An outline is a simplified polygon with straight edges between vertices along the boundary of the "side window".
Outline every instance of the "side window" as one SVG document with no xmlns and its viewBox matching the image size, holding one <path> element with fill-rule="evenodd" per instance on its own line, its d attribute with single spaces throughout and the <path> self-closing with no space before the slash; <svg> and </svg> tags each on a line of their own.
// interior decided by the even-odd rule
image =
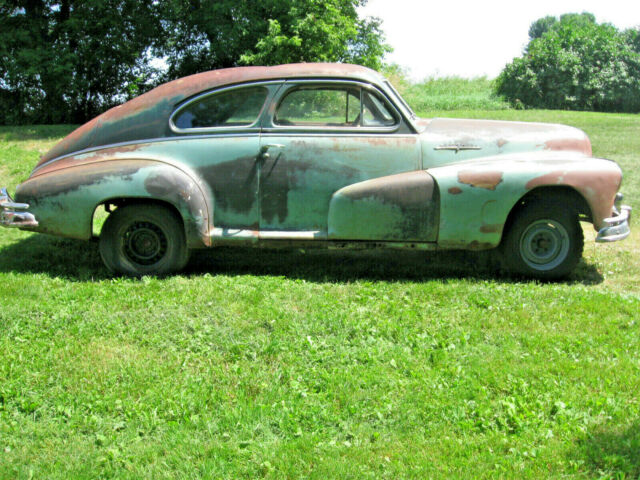
<svg viewBox="0 0 640 480">
<path fill-rule="evenodd" d="M 369 92 L 363 92 L 363 107 L 362 126 L 392 126 L 396 124 L 397 120 L 381 100 Z"/>
<path fill-rule="evenodd" d="M 214 93 L 187 105 L 176 113 L 173 118 L 174 125 L 179 129 L 247 126 L 252 125 L 258 118 L 266 99 L 268 91 L 265 87 L 248 87 L 235 89 Z"/>
<path fill-rule="evenodd" d="M 305 87 L 294 90 L 286 95 L 279 105 L 274 117 L 274 123 L 278 125 L 326 126 L 359 126 L 361 116 L 360 89 L 353 87 Z"/>
</svg>

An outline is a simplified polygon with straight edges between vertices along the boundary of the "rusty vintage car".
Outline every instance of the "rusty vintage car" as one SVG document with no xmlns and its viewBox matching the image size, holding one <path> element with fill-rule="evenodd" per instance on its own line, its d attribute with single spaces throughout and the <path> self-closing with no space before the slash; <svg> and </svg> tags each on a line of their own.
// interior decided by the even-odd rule
<svg viewBox="0 0 640 480">
<path fill-rule="evenodd" d="M 85 240 L 92 239 L 95 211 L 102 205 L 109 213 L 99 236 L 99 252 L 110 271 L 130 275 L 163 274 L 180 270 L 186 264 L 190 249 L 228 245 L 357 247 L 362 246 L 426 249 L 491 249 L 499 247 L 507 267 L 517 273 L 540 278 L 563 277 L 573 270 L 582 255 L 583 235 L 579 220 L 592 222 L 602 242 L 624 239 L 629 233 L 630 207 L 621 204 L 621 170 L 614 161 L 593 158 L 589 138 L 579 129 L 559 125 L 513 122 L 418 118 L 389 82 L 376 72 L 360 66 L 340 64 L 299 64 L 268 67 L 244 67 L 210 71 L 169 82 L 106 112 L 71 133 L 42 157 L 27 180 L 16 188 L 14 201 L 4 188 L 0 193 L 1 225 Z"/>
</svg>

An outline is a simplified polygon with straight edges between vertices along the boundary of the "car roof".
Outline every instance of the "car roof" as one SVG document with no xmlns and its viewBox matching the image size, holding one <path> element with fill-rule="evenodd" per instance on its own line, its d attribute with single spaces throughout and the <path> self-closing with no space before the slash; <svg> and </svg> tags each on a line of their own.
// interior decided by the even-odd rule
<svg viewBox="0 0 640 480">
<path fill-rule="evenodd" d="M 227 68 L 199 73 L 168 82 L 105 112 L 72 132 L 42 157 L 36 168 L 49 160 L 75 152 L 110 144 L 164 136 L 168 124 L 167 120 L 177 104 L 201 92 L 230 85 L 252 82 L 283 79 L 306 78 L 330 78 L 349 79 L 382 85 L 385 79 L 376 71 L 360 65 L 332 63 L 300 63 L 272 66 L 254 66 Z"/>
</svg>

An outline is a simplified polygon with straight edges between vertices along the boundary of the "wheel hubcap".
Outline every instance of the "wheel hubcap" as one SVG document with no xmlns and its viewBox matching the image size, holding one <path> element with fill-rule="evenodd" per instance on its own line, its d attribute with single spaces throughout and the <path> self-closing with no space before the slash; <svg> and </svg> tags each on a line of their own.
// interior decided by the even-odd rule
<svg viewBox="0 0 640 480">
<path fill-rule="evenodd" d="M 125 232 L 123 238 L 124 253 L 130 261 L 142 265 L 151 265 L 156 263 L 162 259 L 166 253 L 167 249 L 167 239 L 163 231 L 157 225 L 147 222 L 133 222 Z"/>
<path fill-rule="evenodd" d="M 548 219 L 542 219 L 532 223 L 526 228 L 521 237 L 520 246 L 520 250 L 524 262 L 530 267 L 537 270 L 550 270 L 558 266 L 566 259 L 569 252 L 570 244 L 569 234 L 562 224 L 554 220 Z"/>
</svg>

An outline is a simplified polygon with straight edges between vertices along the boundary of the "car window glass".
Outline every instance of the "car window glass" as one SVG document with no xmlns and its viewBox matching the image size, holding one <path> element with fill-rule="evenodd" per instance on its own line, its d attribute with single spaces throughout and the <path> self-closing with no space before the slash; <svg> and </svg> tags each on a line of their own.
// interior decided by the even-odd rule
<svg viewBox="0 0 640 480">
<path fill-rule="evenodd" d="M 221 127 L 248 126 L 253 124 L 257 119 L 267 96 L 268 90 L 262 86 L 229 90 L 207 96 L 189 105 L 178 113 L 174 119 L 175 126 L 181 129 L 198 128 Z"/>
<path fill-rule="evenodd" d="M 396 119 L 383 102 L 374 95 L 368 92 L 363 92 L 363 113 L 362 126 L 390 126 L 395 125 Z"/>
<path fill-rule="evenodd" d="M 303 88 L 292 91 L 285 97 L 278 107 L 274 120 L 275 124 L 282 125 L 328 126 L 357 126 L 360 121 L 361 106 L 360 101 L 360 90 L 355 88 L 317 87 L 315 88 Z"/>
</svg>

